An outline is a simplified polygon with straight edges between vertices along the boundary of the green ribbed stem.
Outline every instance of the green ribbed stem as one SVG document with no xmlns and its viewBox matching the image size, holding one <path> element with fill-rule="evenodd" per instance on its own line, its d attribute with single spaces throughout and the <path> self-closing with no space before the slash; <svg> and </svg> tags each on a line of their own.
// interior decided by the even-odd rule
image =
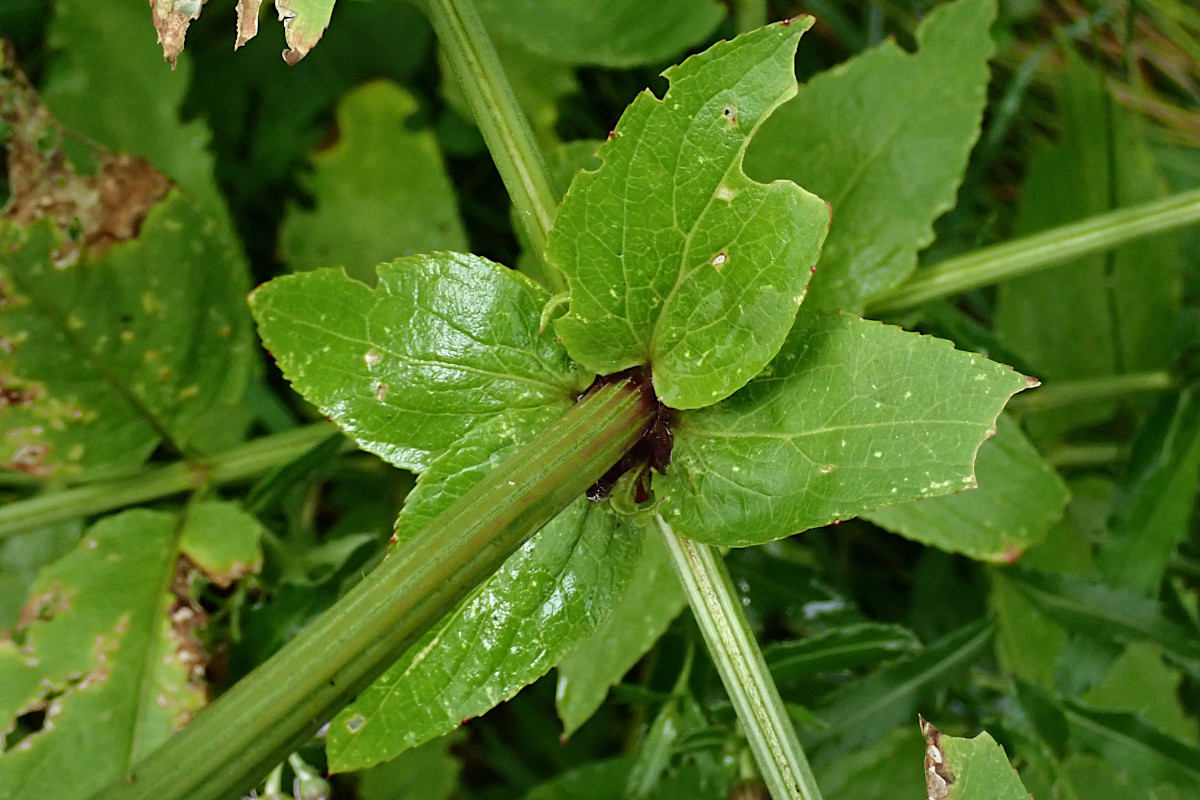
<svg viewBox="0 0 1200 800">
<path fill-rule="evenodd" d="M 452 71 L 457 78 L 513 204 L 516 216 L 527 238 L 530 266 L 526 270 L 554 294 L 567 291 L 565 279 L 558 270 L 540 258 L 557 209 L 558 193 L 553 190 L 549 170 L 476 9 L 470 0 L 424 0 L 423 5 Z"/>
<path fill-rule="evenodd" d="M 716 549 L 679 537 L 661 516 L 656 516 L 657 523 L 708 649 L 741 723 L 763 779 L 775 800 L 821 800 L 821 795 L 794 728 L 748 624 L 722 557 Z"/>
<path fill-rule="evenodd" d="M 984 248 L 918 271 L 907 282 L 869 304 L 866 313 L 872 317 L 908 310 L 931 300 L 946 298 L 973 289 L 1057 265 L 1088 254 L 1104 251 L 1140 238 L 1200 223 L 1200 190 L 1192 190 L 1157 200 L 1120 209 L 1009 242 Z"/>
<path fill-rule="evenodd" d="M 338 429 L 330 423 L 321 423 L 260 438 L 233 448 L 204 462 L 178 462 L 164 467 L 152 468 L 127 478 L 86 484 L 73 488 L 50 492 L 0 507 L 0 541 L 36 528 L 138 504 L 208 485 L 217 485 L 246 479 L 293 460 L 325 439 L 338 433 Z"/>
<path fill-rule="evenodd" d="M 638 440 L 652 416 L 653 404 L 643 389 L 630 381 L 602 386 L 579 402 L 567 414 L 435 518 L 407 547 L 397 550 L 327 612 L 117 782 L 95 797 L 104 800 L 222 800 L 246 791 L 348 703 L 477 586 L 498 569 L 506 558 L 597 480 Z"/>
</svg>

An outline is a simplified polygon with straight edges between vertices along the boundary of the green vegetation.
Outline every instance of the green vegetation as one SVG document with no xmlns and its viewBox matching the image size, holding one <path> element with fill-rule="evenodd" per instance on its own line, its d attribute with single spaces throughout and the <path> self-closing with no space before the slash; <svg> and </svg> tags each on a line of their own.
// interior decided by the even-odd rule
<svg viewBox="0 0 1200 800">
<path fill-rule="evenodd" d="M 27 0 L 1 8 L 0 137 L 6 147 L 0 259 L 0 798 L 530 798 L 856 798 L 1192 797 L 1200 786 L 1200 544 L 1192 517 L 1200 481 L 1200 418 L 1192 361 L 1200 341 L 1200 16 L 1169 0 L 1094 7 L 973 0 L 812 4 L 815 21 L 778 4 L 684 0 L 583 4 L 558 0 L 284 0 L 214 4 Z"/>
</svg>

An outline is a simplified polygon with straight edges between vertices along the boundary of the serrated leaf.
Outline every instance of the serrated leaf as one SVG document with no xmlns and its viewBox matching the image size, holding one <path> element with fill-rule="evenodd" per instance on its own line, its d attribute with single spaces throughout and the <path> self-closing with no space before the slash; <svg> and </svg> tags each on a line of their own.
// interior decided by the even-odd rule
<svg viewBox="0 0 1200 800">
<path fill-rule="evenodd" d="M 1013 586 L 1029 598 L 1041 612 L 1068 629 L 1103 642 L 1135 643 L 1142 642 L 1155 644 L 1173 661 L 1193 675 L 1200 675 L 1200 640 L 1195 629 L 1178 623 L 1164 616 L 1156 600 L 1134 594 L 1124 589 L 1111 587 L 1092 578 L 1062 574 L 1058 575 L 1016 567 L 1004 572 Z"/>
<path fill-rule="evenodd" d="M 954 350 L 950 343 L 845 315 L 803 311 L 783 348 L 764 374 L 721 405 L 680 416 L 675 425 L 673 458 L 666 475 L 655 475 L 653 486 L 664 516 L 682 536 L 713 544 L 741 546 L 766 542 L 897 503 L 959 491 L 974 485 L 975 451 L 990 433 L 1008 396 L 1028 386 L 1025 376 L 976 355 Z"/>
<path fill-rule="evenodd" d="M 546 673 L 564 654 L 592 634 L 617 603 L 635 569 L 641 545 L 608 509 L 580 497 L 508 560 L 497 573 L 479 587 L 332 721 L 327 738 L 327 751 L 333 772 L 368 767 L 459 726 L 464 720 L 481 715 Z M 505 421 L 495 421 L 478 427 L 443 459 L 436 460 L 422 477 L 437 477 L 451 498 L 480 478 L 479 458 L 493 452 L 495 432 Z M 409 526 L 408 535 L 419 535 L 419 522 L 401 517 L 400 526 Z M 426 493 L 435 509 L 444 504 L 435 493 Z M 512 454 L 516 445 L 500 448 L 498 457 Z"/>
<path fill-rule="evenodd" d="M 1044 379 L 1072 379 L 1159 368 L 1169 363 L 1172 353 L 1172 334 L 1179 306 L 1181 262 L 1178 237 L 1167 235 L 1143 240 L 1001 283 L 997 297 L 995 324 L 998 335 Z M 1070 51 L 1058 90 L 1064 128 L 1057 146 L 1043 148 L 1029 161 L 1015 227 L 1018 234 L 1031 233 L 1162 196 L 1166 190 L 1142 130 L 1142 118 L 1108 96 L 1104 76 Z M 1038 414 L 1028 426 L 1035 438 L 1102 421 L 1112 414 L 1113 406 L 1107 404 L 1082 404 Z"/>
<path fill-rule="evenodd" d="M 773 678 L 779 682 L 793 682 L 824 672 L 834 672 L 875 665 L 881 662 L 912 654 L 921 649 L 921 642 L 910 630 L 901 626 L 881 623 L 860 623 L 831 628 L 797 640 L 773 644 L 764 650 L 764 658 Z"/>
<path fill-rule="evenodd" d="M 976 464 L 978 488 L 960 493 L 893 506 L 868 513 L 864 517 L 877 525 L 916 541 L 977 559 L 1012 563 L 1029 547 L 1041 541 L 1052 526 L 1062 517 L 1069 494 L 1062 480 L 1022 433 L 1017 423 L 1002 415 L 997 424 L 997 434 L 985 441 L 979 449 Z"/>
<path fill-rule="evenodd" d="M 662 62 L 706 38 L 725 16 L 724 8 L 713 0 L 659 0 L 649 14 L 642 0 L 609 0 L 603 3 L 584 3 L 566 0 L 482 0 L 476 4 L 488 28 L 495 36 L 517 42 L 528 50 L 552 61 L 619 68 Z"/>
<path fill-rule="evenodd" d="M 877 294 L 900 283 L 915 269 L 918 252 L 934 240 L 933 221 L 955 204 L 956 192 L 971 149 L 978 136 L 989 78 L 987 63 L 995 48 L 987 32 L 995 15 L 995 0 L 964 0 L 935 7 L 917 29 L 918 51 L 910 55 L 890 40 L 812 79 L 763 126 L 746 156 L 750 175 L 790 179 L 827 199 L 833 207 L 833 220 L 807 300 L 816 307 L 858 310 Z"/>
<path fill-rule="evenodd" d="M 913 715 L 922 699 L 945 685 L 984 654 L 992 640 L 993 628 L 991 620 L 984 618 L 950 633 L 931 644 L 914 656 L 887 664 L 866 676 L 849 682 L 827 695 L 814 711 L 829 727 L 812 737 L 818 745 L 846 750 L 874 740 Z"/>
<path fill-rule="evenodd" d="M 517 415 L 549 405 L 564 411 L 592 379 L 575 368 L 551 333 L 539 331 L 540 313 L 550 295 L 525 277 L 477 256 L 442 253 L 398 260 L 378 268 L 379 282 L 374 290 L 333 269 L 281 277 L 254 291 L 250 303 L 264 341 L 295 388 L 356 439 L 361 446 L 395 464 L 418 471 L 480 421 Z"/>
<path fill-rule="evenodd" d="M 792 63 L 798 41 L 812 19 L 804 18 L 767 27 L 715 46 L 662 73 L 672 82 L 662 101 L 645 91 L 635 99 L 598 155 L 603 163 L 596 172 L 579 172 L 560 207 L 547 246 L 546 258 L 563 270 L 571 287 L 571 312 L 554 324 L 572 358 L 601 375 L 649 363 L 657 396 L 672 408 L 694 408 L 714 403 L 740 388 L 776 354 L 790 328 L 827 228 L 829 211 L 820 199 L 790 183 L 758 184 L 745 176 L 740 165 L 747 142 L 768 114 L 796 91 Z"/>
<path fill-rule="evenodd" d="M 1029 800 L 1029 794 L 1005 755 L 1004 750 L 986 731 L 971 739 L 943 735 L 932 725 L 922 718 L 921 729 L 926 741 L 925 768 L 928 800 Z"/>
<path fill-rule="evenodd" d="M 260 572 L 263 557 L 259 542 L 263 528 L 256 518 L 242 510 L 238 504 L 226 501 L 206 500 L 191 504 L 187 510 L 178 544 L 180 550 L 218 587 L 227 588 L 247 574 Z"/>
<path fill-rule="evenodd" d="M 166 739 L 170 732 L 186 723 L 206 700 L 204 687 L 195 682 L 195 656 L 188 626 L 174 627 L 167 613 L 174 599 L 166 589 L 175 570 L 177 518 L 170 514 L 135 509 L 103 520 L 90 529 L 79 547 L 40 574 L 25 613 L 19 639 L 0 639 L 0 717 L 5 731 L 12 731 L 18 715 L 44 710 L 44 726 L 0 755 L 0 798 L 28 797 L 87 798 Z"/>
<path fill-rule="evenodd" d="M 556 695 L 556 708 L 563 725 L 563 737 L 569 737 L 592 716 L 602 704 L 609 690 L 646 654 L 687 604 L 660 536 L 648 535 L 644 537 L 641 557 L 636 571 L 611 616 L 588 638 L 559 661 Z M 629 535 L 643 536 L 635 531 Z"/>
<path fill-rule="evenodd" d="M 47 221 L 25 230 L 9 225 L 0 227 L 0 276 L 6 301 L 0 311 L 0 329 L 5 345 L 0 355 L 6 390 L 20 401 L 7 403 L 1 414 L 6 435 L 0 445 L 0 459 L 6 467 L 44 476 L 61 472 L 76 477 L 93 477 L 138 466 L 163 439 L 177 451 L 188 452 L 205 416 L 217 403 L 240 395 L 248 378 L 251 352 L 239 273 L 225 268 L 239 261 L 222 237 L 212 235 L 217 224 L 184 195 L 174 190 L 146 216 L 137 239 L 117 244 L 101 256 L 63 269 L 56 256 L 65 242 Z"/>
<path fill-rule="evenodd" d="M 313 173 L 304 183 L 313 196 L 316 208 L 308 211 L 290 203 L 280 230 L 280 255 L 287 265 L 295 271 L 343 265 L 350 276 L 366 284 L 375 283 L 375 265 L 398 257 L 441 250 L 466 250 L 467 242 L 438 146 L 431 130 L 408 131 L 407 120 L 418 111 L 417 101 L 406 91 L 389 81 L 376 81 L 351 91 L 338 103 L 338 142 L 312 155 Z"/>
</svg>

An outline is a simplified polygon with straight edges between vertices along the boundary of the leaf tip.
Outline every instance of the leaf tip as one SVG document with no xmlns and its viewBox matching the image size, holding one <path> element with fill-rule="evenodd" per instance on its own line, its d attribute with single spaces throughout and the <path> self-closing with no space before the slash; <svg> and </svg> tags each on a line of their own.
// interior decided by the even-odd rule
<svg viewBox="0 0 1200 800">
<path fill-rule="evenodd" d="M 947 768 L 945 764 L 945 753 L 940 741 L 940 731 L 919 714 L 919 723 L 922 735 L 926 743 L 926 748 L 924 764 L 927 786 L 927 794 L 928 800 L 944 800 L 950 793 L 950 787 L 955 781 L 955 777 Z"/>
</svg>

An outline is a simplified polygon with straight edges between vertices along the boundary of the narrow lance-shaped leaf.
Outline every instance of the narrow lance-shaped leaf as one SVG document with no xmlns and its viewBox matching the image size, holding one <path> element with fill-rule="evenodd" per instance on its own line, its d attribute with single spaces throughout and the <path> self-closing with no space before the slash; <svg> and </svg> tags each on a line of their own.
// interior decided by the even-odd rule
<svg viewBox="0 0 1200 800">
<path fill-rule="evenodd" d="M 708 543 L 737 546 L 761 543 L 900 502 L 960 491 L 975 486 L 975 450 L 992 431 L 1002 406 L 1013 393 L 1030 385 L 1026 377 L 977 355 L 954 350 L 950 343 L 845 315 L 803 312 L 780 354 L 765 372 L 739 393 L 715 407 L 682 415 L 676 424 L 673 459 L 665 475 L 655 475 L 653 485 L 664 515 L 681 535 Z"/>
<path fill-rule="evenodd" d="M 812 19 L 802 18 L 773 25 L 716 45 L 663 73 L 672 84 L 661 101 L 645 91 L 635 99 L 598 155 L 603 164 L 596 172 L 579 172 L 559 210 L 547 246 L 547 257 L 566 274 L 571 290 L 570 313 L 556 322 L 556 330 L 574 359 L 596 373 L 607 374 L 649 363 L 658 397 L 671 408 L 695 408 L 713 403 L 736 391 L 763 368 L 781 347 L 800 303 L 828 224 L 828 209 L 820 199 L 788 182 L 761 185 L 747 178 L 740 168 L 746 144 L 767 115 L 795 92 L 792 61 L 799 38 Z"/>
<path fill-rule="evenodd" d="M 833 221 L 807 301 L 821 308 L 861 309 L 870 298 L 904 280 L 916 267 L 918 252 L 934 240 L 933 221 L 953 206 L 969 153 L 978 136 L 989 80 L 988 60 L 994 49 L 988 31 L 995 14 L 995 0 L 964 0 L 935 7 L 916 30 L 917 52 L 908 54 L 892 39 L 812 79 L 762 127 L 747 153 L 747 169 L 752 176 L 790 179 L 821 195 L 833 205 Z"/>
</svg>

